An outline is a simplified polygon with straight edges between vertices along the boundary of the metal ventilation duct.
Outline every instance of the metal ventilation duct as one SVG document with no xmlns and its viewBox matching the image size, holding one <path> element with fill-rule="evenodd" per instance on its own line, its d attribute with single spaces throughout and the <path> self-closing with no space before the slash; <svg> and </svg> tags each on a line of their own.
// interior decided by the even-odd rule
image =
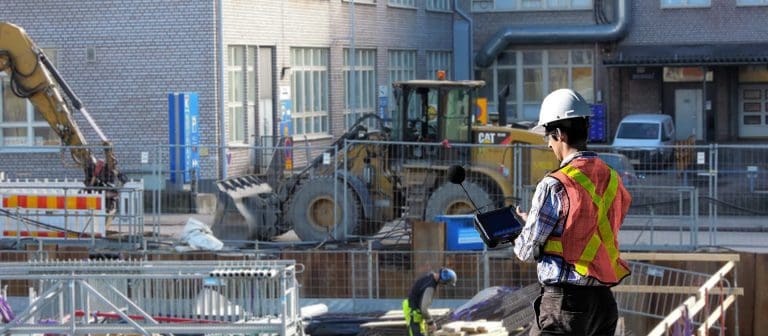
<svg viewBox="0 0 768 336">
<path fill-rule="evenodd" d="M 616 0 L 615 9 L 615 22 L 611 24 L 591 25 L 569 25 L 561 26 L 551 25 L 529 26 L 511 26 L 504 28 L 491 37 L 479 51 L 475 57 L 475 63 L 478 67 L 485 68 L 491 65 L 499 54 L 510 44 L 542 44 L 575 43 L 609 42 L 618 40 L 625 36 L 628 30 L 630 9 L 627 0 Z"/>
</svg>

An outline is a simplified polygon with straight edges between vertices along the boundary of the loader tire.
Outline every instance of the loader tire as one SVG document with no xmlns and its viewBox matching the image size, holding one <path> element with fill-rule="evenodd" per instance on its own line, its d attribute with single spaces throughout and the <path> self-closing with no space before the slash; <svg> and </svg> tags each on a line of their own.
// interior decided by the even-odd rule
<svg viewBox="0 0 768 336">
<path fill-rule="evenodd" d="M 464 182 L 463 185 L 471 198 L 471 202 L 460 186 L 452 183 L 446 183 L 439 187 L 432 193 L 427 202 L 424 219 L 428 221 L 434 221 L 438 215 L 448 215 L 471 214 L 475 212 L 472 202 L 478 206 L 481 212 L 492 210 L 494 208 L 494 204 L 489 194 L 481 187 L 477 184 L 472 182 Z"/>
<path fill-rule="evenodd" d="M 349 233 L 355 233 L 359 231 L 357 227 L 361 224 L 361 216 L 358 198 L 353 189 L 348 187 L 341 181 L 332 177 L 316 177 L 302 184 L 290 198 L 284 209 L 286 221 L 302 241 L 321 241 L 334 238 L 334 230 L 343 230 L 343 223 L 346 218 Z"/>
</svg>

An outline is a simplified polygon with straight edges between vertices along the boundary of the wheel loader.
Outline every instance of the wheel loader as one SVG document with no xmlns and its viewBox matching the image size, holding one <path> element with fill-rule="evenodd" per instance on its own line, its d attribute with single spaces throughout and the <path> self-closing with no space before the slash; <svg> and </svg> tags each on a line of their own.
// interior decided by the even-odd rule
<svg viewBox="0 0 768 336">
<path fill-rule="evenodd" d="M 522 128 L 479 124 L 475 115 L 477 90 L 486 84 L 482 81 L 413 80 L 392 83 L 397 107 L 390 121 L 371 115 L 362 117 L 324 153 L 318 156 L 297 173 L 288 175 L 282 168 L 279 151 L 275 152 L 272 167 L 265 174 L 234 177 L 217 182 L 219 188 L 226 196 L 224 202 L 219 202 L 213 226 L 214 233 L 222 240 L 268 240 L 292 229 L 302 241 L 321 241 L 375 235 L 386 223 L 398 220 L 435 220 L 436 216 L 444 214 L 465 214 L 474 212 L 473 202 L 484 211 L 516 203 L 516 186 L 531 185 L 558 165 L 553 155 L 545 148 L 542 136 Z M 446 176 L 448 168 L 455 163 L 465 166 L 468 179 L 463 185 L 468 195 L 457 185 L 449 182 Z M 515 151 L 514 144 L 542 145 L 538 148 Z M 367 127 L 368 118 L 375 118 L 377 127 Z M 485 147 L 471 144 L 490 144 Z"/>
</svg>

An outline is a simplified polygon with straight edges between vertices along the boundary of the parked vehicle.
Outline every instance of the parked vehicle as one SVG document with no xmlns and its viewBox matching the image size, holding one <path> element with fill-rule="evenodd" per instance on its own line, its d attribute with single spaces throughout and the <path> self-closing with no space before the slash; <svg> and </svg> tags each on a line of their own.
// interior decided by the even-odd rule
<svg viewBox="0 0 768 336">
<path fill-rule="evenodd" d="M 630 161 L 625 155 L 616 153 L 608 153 L 602 152 L 597 155 L 620 175 L 625 186 L 637 185 L 645 177 L 642 175 L 638 175 Z"/>
<path fill-rule="evenodd" d="M 271 165 L 267 173 L 232 177 L 218 182 L 219 189 L 230 197 L 237 212 L 228 212 L 223 205 L 218 208 L 212 229 L 218 238 L 228 240 L 268 240 L 292 229 L 302 241 L 321 241 L 333 236 L 335 232 L 365 236 L 374 235 L 385 223 L 401 218 L 411 220 L 434 220 L 437 216 L 473 213 L 477 203 L 486 211 L 513 204 L 515 187 L 512 178 L 520 168 L 524 184 L 533 184 L 548 172 L 556 169 L 558 163 L 547 149 L 532 149 L 520 164 L 505 146 L 450 148 L 450 144 L 490 144 L 503 145 L 520 144 L 545 145 L 540 135 L 525 129 L 477 124 L 473 119 L 473 108 L 478 89 L 486 84 L 482 81 L 411 80 L 393 83 L 396 111 L 390 126 L 368 130 L 364 118 L 372 117 L 382 122 L 376 115 L 367 115 L 360 119 L 322 155 L 318 156 L 298 174 L 284 170 L 282 164 Z M 448 164 L 444 160 L 452 155 L 466 166 L 468 177 L 463 187 L 447 181 Z M 345 139 L 369 141 L 345 146 Z M 323 163 L 326 156 L 331 158 L 331 164 Z M 274 151 L 277 158 L 283 157 L 280 151 Z M 406 147 L 393 142 L 408 142 Z M 442 142 L 444 147 L 433 146 Z"/>
<path fill-rule="evenodd" d="M 632 164 L 638 167 L 664 166 L 670 164 L 674 158 L 675 127 L 671 116 L 663 114 L 635 114 L 624 117 L 620 122 L 614 139 L 613 146 L 618 152 L 627 156 Z"/>
</svg>

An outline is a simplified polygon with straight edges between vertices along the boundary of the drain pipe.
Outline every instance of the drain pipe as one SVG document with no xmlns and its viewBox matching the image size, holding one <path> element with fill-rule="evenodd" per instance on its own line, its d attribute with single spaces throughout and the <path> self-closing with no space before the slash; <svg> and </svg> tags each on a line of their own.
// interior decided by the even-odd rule
<svg viewBox="0 0 768 336">
<path fill-rule="evenodd" d="M 475 63 L 478 67 L 485 68 L 491 65 L 499 54 L 510 44 L 542 44 L 608 42 L 616 41 L 624 37 L 627 33 L 630 19 L 630 6 L 627 0 L 616 0 L 614 8 L 614 23 L 605 25 L 571 25 L 559 26 L 551 25 L 529 26 L 509 26 L 497 32 L 478 52 L 475 58 Z"/>
<path fill-rule="evenodd" d="M 219 155 L 219 161 L 220 165 L 219 174 L 219 179 L 222 180 L 227 177 L 227 152 L 226 120 L 225 116 L 226 112 L 224 99 L 224 58 L 225 54 L 223 36 L 223 0 L 217 0 L 216 5 L 217 40 L 218 58 L 217 62 L 218 68 L 218 85 L 219 99 L 217 99 L 219 106 L 219 134 L 220 138 Z"/>
<path fill-rule="evenodd" d="M 473 70 L 473 62 L 471 57 L 473 48 L 473 19 L 462 10 L 461 11 L 459 4 L 459 0 L 454 0 L 454 11 L 464 20 L 468 22 L 469 29 L 468 34 L 468 49 L 469 53 L 468 62 L 468 80 L 474 79 Z M 455 70 L 454 68 L 454 73 L 458 73 Z"/>
</svg>

